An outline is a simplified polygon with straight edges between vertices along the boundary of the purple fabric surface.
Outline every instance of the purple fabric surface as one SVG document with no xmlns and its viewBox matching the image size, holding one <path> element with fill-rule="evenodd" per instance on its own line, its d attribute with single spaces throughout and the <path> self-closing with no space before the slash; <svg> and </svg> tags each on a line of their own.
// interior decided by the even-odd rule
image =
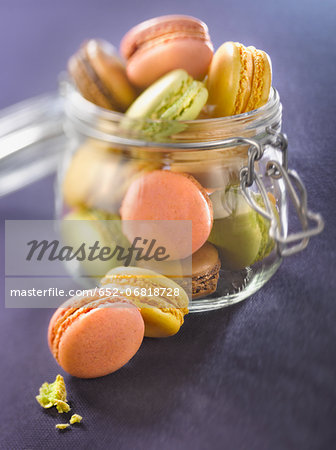
<svg viewBox="0 0 336 450">
<path fill-rule="evenodd" d="M 4 263 L 3 219 L 40 219 L 53 217 L 53 178 L 48 178 L 0 200 L 1 235 L 0 370 L 0 449 L 77 449 L 227 449 L 270 450 L 284 449 L 303 450 L 336 448 L 336 373 L 335 232 L 335 155 L 336 81 L 335 28 L 336 8 L 334 0 L 273 2 L 264 0 L 232 2 L 223 0 L 189 3 L 172 0 L 167 5 L 149 0 L 138 2 L 84 1 L 2 0 L 0 4 L 1 84 L 0 108 L 45 91 L 56 89 L 58 73 L 65 67 L 68 57 L 86 37 L 104 37 L 118 45 L 123 34 L 129 27 L 146 18 L 168 13 L 189 13 L 206 21 L 216 47 L 226 40 L 237 40 L 267 50 L 272 57 L 275 87 L 279 90 L 284 108 L 283 130 L 288 134 L 290 145 L 290 166 L 297 169 L 308 187 L 309 205 L 323 214 L 327 225 L 324 234 L 312 240 L 305 252 L 284 261 L 278 272 L 263 289 L 241 304 L 217 312 L 188 316 L 180 334 L 164 341 L 147 339 L 131 363 L 116 373 L 97 380 L 80 380 L 65 376 L 72 408 L 84 417 L 83 425 L 61 433 L 54 428 L 57 413 L 41 410 L 34 398 L 42 381 L 52 381 L 60 370 L 52 358 L 47 347 L 46 334 L 50 310 L 9 310 L 4 307 L 3 283 Z"/>
</svg>

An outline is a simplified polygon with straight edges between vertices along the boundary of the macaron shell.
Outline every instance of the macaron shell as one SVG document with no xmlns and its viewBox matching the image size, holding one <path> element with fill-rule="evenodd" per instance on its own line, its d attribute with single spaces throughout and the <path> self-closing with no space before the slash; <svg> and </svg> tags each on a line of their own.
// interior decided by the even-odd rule
<svg viewBox="0 0 336 450">
<path fill-rule="evenodd" d="M 247 106 L 245 110 L 250 111 L 260 107 L 267 103 L 269 96 L 272 80 L 272 67 L 270 58 L 266 52 L 259 50 L 252 46 L 246 48 L 251 54 L 253 58 L 253 63 L 254 69 L 252 81 L 252 86 L 250 98 L 248 102 Z"/>
<path fill-rule="evenodd" d="M 101 179 L 101 169 L 108 158 L 109 152 L 107 145 L 100 145 L 95 141 L 91 141 L 89 140 L 82 146 L 78 148 L 72 157 L 65 173 L 62 189 L 65 203 L 69 206 L 73 207 L 78 206 L 85 206 L 89 199 L 97 180 Z"/>
<path fill-rule="evenodd" d="M 50 320 L 48 328 L 48 344 L 50 349 L 54 356 L 56 356 L 56 352 L 54 348 L 54 344 L 56 336 L 58 330 L 69 316 L 79 309 L 92 302 L 97 301 L 103 301 L 108 299 L 107 295 L 103 296 L 104 293 L 101 291 L 93 290 L 92 292 L 88 291 L 85 295 L 72 297 L 67 300 L 59 306 L 53 314 Z M 115 299 L 115 304 L 119 300 Z"/>
<path fill-rule="evenodd" d="M 201 111 L 207 100 L 208 96 L 207 90 L 201 82 L 194 80 L 184 93 L 180 98 L 176 100 L 174 104 L 162 114 L 161 118 L 164 120 L 176 120 L 181 121 L 192 120 L 196 119 Z"/>
<path fill-rule="evenodd" d="M 209 92 L 209 104 L 215 105 L 215 114 L 217 117 L 222 116 L 228 116 L 242 113 L 246 109 L 251 93 L 253 70 L 253 60 L 251 52 L 246 49 L 242 44 L 233 42 L 225 42 L 216 52 L 210 66 L 207 85 Z"/>
<path fill-rule="evenodd" d="M 181 69 L 172 71 L 163 77 L 159 79 L 141 94 L 126 111 L 126 116 L 133 118 L 151 118 L 154 112 L 158 109 L 162 109 L 162 105 L 165 105 L 171 95 L 175 96 L 182 90 L 182 86 L 188 81 L 188 76 L 187 72 Z"/>
<path fill-rule="evenodd" d="M 149 269 L 129 266 L 116 268 L 108 272 L 101 282 L 105 289 L 123 291 L 128 291 L 127 300 L 138 307 L 145 323 L 145 336 L 159 338 L 171 336 L 177 333 L 184 321 L 184 315 L 188 313 L 189 298 L 184 289 L 173 280 Z M 134 290 L 140 291 L 143 287 L 147 295 L 137 295 Z M 159 295 L 152 295 L 158 287 L 159 289 Z M 175 294 L 177 289 L 178 295 Z M 171 295 L 167 294 L 169 291 Z"/>
<path fill-rule="evenodd" d="M 143 88 L 148 86 L 161 76 L 174 69 L 183 68 L 194 78 L 201 80 L 206 75 L 213 53 L 213 47 L 208 32 L 207 26 L 201 21 L 191 16 L 175 15 L 168 15 L 155 18 L 141 23 L 131 29 L 123 38 L 120 47 L 121 53 L 127 60 L 127 73 L 131 81 L 136 85 Z"/>
<path fill-rule="evenodd" d="M 125 157 L 117 150 L 97 141 L 89 140 L 80 147 L 79 147 L 72 157 L 65 173 L 62 189 L 64 200 L 67 206 L 74 207 L 86 207 L 101 210 L 111 214 L 118 214 L 121 202 L 132 180 L 151 170 L 159 169 L 162 165 L 160 161 L 150 160 L 142 158 L 131 158 Z"/>
<path fill-rule="evenodd" d="M 115 100 L 116 104 L 118 105 L 117 109 L 124 112 L 131 103 L 132 103 L 136 96 L 136 92 L 135 90 L 127 79 L 126 70 L 121 61 L 113 51 L 113 47 L 104 41 L 90 40 L 86 45 L 86 51 L 88 59 L 96 73 L 106 88 L 111 94 Z"/>
<path fill-rule="evenodd" d="M 182 33 L 186 34 L 187 32 L 205 41 L 209 39 L 208 28 L 206 24 L 200 20 L 194 17 L 186 15 L 166 15 L 153 18 L 140 23 L 129 30 L 122 39 L 120 46 L 120 51 L 123 57 L 127 59 L 131 57 L 144 43 L 156 38 L 171 34 Z"/>
<path fill-rule="evenodd" d="M 64 331 L 59 344 L 58 361 L 64 370 L 74 376 L 82 378 L 93 378 L 103 376 L 116 371 L 128 362 L 135 354 L 141 345 L 144 334 L 144 323 L 140 313 L 137 308 L 131 305 L 120 304 L 116 303 L 111 306 L 94 309 L 80 316 Z"/>
<path fill-rule="evenodd" d="M 219 260 L 218 251 L 213 245 L 208 242 L 206 242 L 198 251 L 193 254 L 192 259 L 192 273 L 193 277 L 201 276 L 210 271 L 218 264 Z"/>
<path fill-rule="evenodd" d="M 220 267 L 221 265 L 218 252 L 214 246 L 207 241 L 199 250 L 192 255 L 192 297 L 193 299 L 207 296 L 216 291 Z"/>
<path fill-rule="evenodd" d="M 239 51 L 240 55 L 240 61 L 241 65 L 239 86 L 235 101 L 234 110 L 233 114 L 240 114 L 245 111 L 247 105 L 250 98 L 252 86 L 253 64 L 253 58 L 251 54 L 245 46 L 239 43 L 235 43 L 235 44 Z"/>
<path fill-rule="evenodd" d="M 216 52 L 212 60 L 209 70 L 207 85 L 209 93 L 209 105 L 213 105 L 213 110 L 212 114 L 214 117 L 229 116 L 251 111 L 265 104 L 268 100 L 272 79 L 271 62 L 269 57 L 263 50 L 257 50 L 254 46 L 247 47 L 237 42 L 225 42 Z"/>
<path fill-rule="evenodd" d="M 194 254 L 206 241 L 212 228 L 213 216 L 212 205 L 206 192 L 203 188 L 192 176 L 163 170 L 148 173 L 135 180 L 129 188 L 125 196 L 120 210 L 122 219 L 126 221 L 135 221 L 132 229 L 132 223 L 127 224 L 127 229 L 124 228 L 124 233 L 132 243 L 134 236 L 138 236 L 136 220 L 151 221 L 188 220 L 192 221 L 191 249 Z M 181 259 L 190 255 L 189 237 L 184 233 L 179 236 L 167 236 L 167 242 L 176 242 L 170 254 L 173 259 Z"/>
<path fill-rule="evenodd" d="M 176 120 L 191 120 L 196 119 L 206 102 L 208 97 L 208 93 L 203 83 L 192 79 L 184 69 L 175 69 L 159 79 L 143 92 L 132 104 L 126 112 L 127 116 L 132 118 L 153 119 L 160 119 L 169 121 Z M 154 128 L 155 124 L 150 125 Z"/>
<path fill-rule="evenodd" d="M 178 68 L 186 70 L 192 77 L 198 80 L 202 80 L 205 76 L 213 55 L 212 46 L 208 43 L 187 37 L 182 38 L 180 37 L 172 40 L 151 46 L 147 46 L 140 50 L 133 56 L 129 60 L 127 64 L 127 74 L 132 83 L 139 87 L 144 88 L 151 84 L 166 73 Z"/>
<path fill-rule="evenodd" d="M 208 103 L 214 105 L 215 105 L 215 116 L 229 116 L 233 114 L 237 94 L 239 90 L 240 80 L 240 76 L 242 68 L 239 49 L 233 42 L 225 42 L 216 52 L 213 58 L 209 69 L 207 85 L 209 96 Z"/>
<path fill-rule="evenodd" d="M 184 322 L 184 311 L 174 308 L 163 310 L 158 308 L 146 307 L 141 307 L 141 314 L 145 324 L 145 336 L 155 338 L 163 338 L 172 336 L 177 333 Z"/>
<path fill-rule="evenodd" d="M 253 211 L 245 214 L 241 214 L 236 216 L 232 215 L 226 218 L 214 220 L 214 225 L 208 240 L 215 245 L 219 250 L 222 266 L 223 268 L 231 270 L 240 270 L 252 264 L 256 260 L 262 241 L 262 234 L 257 219 L 257 213 Z"/>
<path fill-rule="evenodd" d="M 65 216 L 60 224 L 60 234 L 63 244 L 75 248 L 79 248 L 84 242 L 88 249 L 98 241 L 100 247 L 109 247 L 113 249 L 118 246 L 122 248 L 128 248 L 130 244 L 121 232 L 121 221 L 119 215 L 109 214 L 105 214 L 99 211 L 91 210 L 80 208 L 71 211 Z M 78 262 L 78 273 L 88 277 L 99 279 L 105 275 L 111 269 L 122 264 L 116 255 L 106 260 L 99 259 L 91 260 L 86 258 Z"/>
<path fill-rule="evenodd" d="M 216 290 L 219 276 L 219 270 L 221 265 L 217 249 L 207 241 L 202 247 L 191 256 L 182 260 L 164 261 L 159 264 L 155 261 L 151 262 L 147 262 L 139 261 L 138 266 L 148 267 L 148 264 L 152 264 L 152 267 L 161 273 L 171 277 L 188 291 L 189 291 L 193 299 L 206 296 L 212 293 Z M 144 308 L 141 312 L 145 322 L 145 336 L 148 336 L 147 331 L 149 328 L 146 323 L 151 319 L 145 319 L 144 314 Z M 156 322 L 156 317 L 152 319 Z"/>
<path fill-rule="evenodd" d="M 68 63 L 68 71 L 73 79 L 83 97 L 89 101 L 103 108 L 110 109 L 112 105 L 101 92 L 96 84 L 92 73 L 89 73 L 88 67 L 85 63 L 86 56 L 84 51 L 82 48 L 79 52 L 71 57 Z"/>
</svg>

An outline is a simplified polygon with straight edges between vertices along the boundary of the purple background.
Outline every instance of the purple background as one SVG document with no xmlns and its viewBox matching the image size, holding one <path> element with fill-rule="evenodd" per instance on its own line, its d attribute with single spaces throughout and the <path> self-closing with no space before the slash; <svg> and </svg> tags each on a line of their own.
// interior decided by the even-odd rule
<svg viewBox="0 0 336 450">
<path fill-rule="evenodd" d="M 65 376 L 73 411 L 84 416 L 83 426 L 61 433 L 54 429 L 57 413 L 41 410 L 34 398 L 41 383 L 46 380 L 51 381 L 60 370 L 50 355 L 46 341 L 46 332 L 51 310 L 5 310 L 2 288 L 0 310 L 0 448 L 8 450 L 21 449 L 93 448 L 144 449 L 291 449 L 335 449 L 336 431 L 336 377 L 335 232 L 335 183 L 336 41 L 335 37 L 336 9 L 334 0 L 312 1 L 287 0 L 281 1 L 260 0 L 184 2 L 172 0 L 166 5 L 156 1 L 95 1 L 2 0 L 0 4 L 1 84 L 0 108 L 29 97 L 56 88 L 58 73 L 65 67 L 67 59 L 86 37 L 104 37 L 117 44 L 129 27 L 146 18 L 168 13 L 187 13 L 203 19 L 208 25 L 216 47 L 226 40 L 235 40 L 264 49 L 270 53 L 273 62 L 274 84 L 279 90 L 284 108 L 284 127 L 290 141 L 290 166 L 298 170 L 307 185 L 311 207 L 323 213 L 327 226 L 322 236 L 312 240 L 306 251 L 285 261 L 276 275 L 262 290 L 243 303 L 217 312 L 189 316 L 178 336 L 163 340 L 146 340 L 132 362 L 116 373 L 101 379 L 81 380 Z M 53 218 L 53 179 L 49 178 L 0 200 L 0 219 L 34 219 Z M 1 270 L 4 262 L 3 235 L 1 237 Z"/>
</svg>

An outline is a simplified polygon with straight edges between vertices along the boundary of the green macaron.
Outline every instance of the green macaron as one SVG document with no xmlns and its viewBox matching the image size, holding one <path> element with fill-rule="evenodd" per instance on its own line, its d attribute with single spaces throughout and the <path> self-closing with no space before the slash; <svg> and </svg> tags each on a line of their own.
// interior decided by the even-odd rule
<svg viewBox="0 0 336 450">
<path fill-rule="evenodd" d="M 126 116 L 131 119 L 149 119 L 152 121 L 161 121 L 158 123 L 144 122 L 141 127 L 144 133 L 154 138 L 170 135 L 181 131 L 185 128 L 176 121 L 182 121 L 193 120 L 197 118 L 208 98 L 208 93 L 203 83 L 195 80 L 183 69 L 178 69 L 168 73 L 155 82 L 140 95 L 132 104 L 126 112 Z"/>
<path fill-rule="evenodd" d="M 268 256 L 274 246 L 274 242 L 269 236 L 269 229 L 270 225 L 268 221 L 250 207 L 244 198 L 238 187 L 232 187 L 222 191 L 217 191 L 209 197 L 213 202 L 214 214 L 214 221 L 212 230 L 208 240 L 219 248 L 222 267 L 231 270 L 240 270 L 257 262 Z M 260 194 L 254 194 L 257 202 L 264 208 L 263 201 Z M 278 218 L 276 207 L 272 205 L 273 211 Z"/>
</svg>

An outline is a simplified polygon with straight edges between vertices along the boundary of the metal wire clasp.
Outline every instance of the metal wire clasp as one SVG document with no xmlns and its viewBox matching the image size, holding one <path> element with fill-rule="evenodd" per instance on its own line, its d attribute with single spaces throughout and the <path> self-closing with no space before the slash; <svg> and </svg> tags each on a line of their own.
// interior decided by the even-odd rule
<svg viewBox="0 0 336 450">
<path fill-rule="evenodd" d="M 250 147 L 248 151 L 248 165 L 240 170 L 240 180 L 242 192 L 246 200 L 254 210 L 270 221 L 269 236 L 274 239 L 277 244 L 277 250 L 280 256 L 288 256 L 296 253 L 304 249 L 309 242 L 309 238 L 320 233 L 324 227 L 324 222 L 320 214 L 310 211 L 307 206 L 307 192 L 304 185 L 296 171 L 288 169 L 288 141 L 286 135 L 275 131 L 271 128 L 267 128 L 267 132 L 274 139 L 271 145 L 282 152 L 282 160 L 281 165 L 278 161 L 272 160 L 267 162 L 265 175 L 274 179 L 278 179 L 282 178 L 285 184 L 286 192 L 292 200 L 303 230 L 287 235 L 282 234 L 280 226 L 273 210 L 263 181 L 260 175 L 255 172 L 255 162 L 262 158 L 264 151 L 264 146 L 253 139 L 245 139 L 250 142 Z M 254 182 L 263 199 L 264 204 L 266 209 L 262 208 L 251 195 L 250 188 Z"/>
</svg>

